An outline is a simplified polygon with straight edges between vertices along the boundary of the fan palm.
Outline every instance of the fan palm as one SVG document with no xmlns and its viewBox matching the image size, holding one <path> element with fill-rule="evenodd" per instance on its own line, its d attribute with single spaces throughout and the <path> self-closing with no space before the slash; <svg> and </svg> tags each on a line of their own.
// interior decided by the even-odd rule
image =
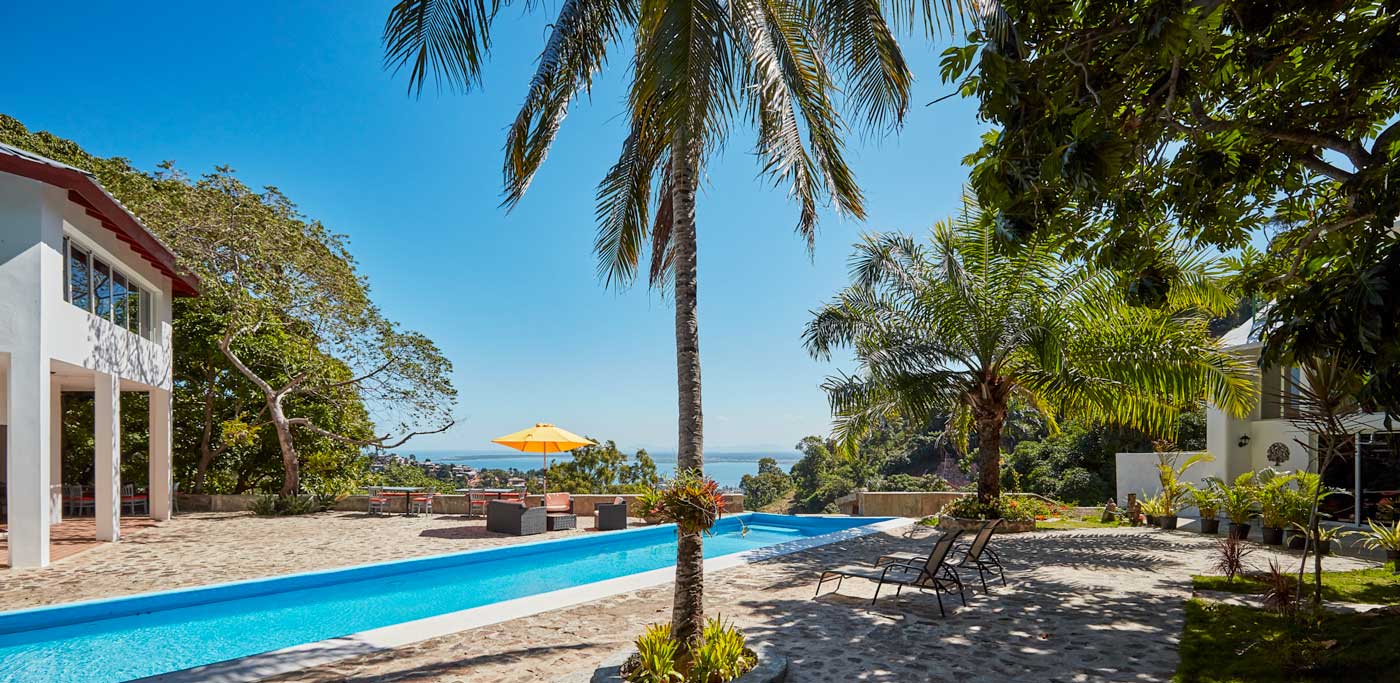
<svg viewBox="0 0 1400 683">
<path fill-rule="evenodd" d="M 864 216 L 862 194 L 844 158 L 843 140 L 847 127 L 834 99 L 839 85 L 849 118 L 879 130 L 898 125 L 907 110 L 911 76 L 893 32 L 919 19 L 930 34 L 950 28 L 969 0 L 791 0 L 563 0 L 523 104 L 505 139 L 505 206 L 519 203 L 545 158 L 573 99 L 586 93 L 613 49 L 629 48 L 631 65 L 627 113 L 629 128 L 619 158 L 597 187 L 598 274 L 609 284 L 627 285 L 636 278 L 644 249 L 650 241 L 649 283 L 673 289 L 679 402 L 678 470 L 703 470 L 703 447 L 696 269 L 696 189 L 708 156 L 722 145 L 735 122 L 753 127 L 764 173 L 788 190 L 799 206 L 796 230 L 811 249 L 821 203 L 830 201 L 838 211 L 858 219 Z M 421 89 L 431 72 L 439 84 L 467 88 L 477 85 L 489 50 L 491 25 L 505 0 L 399 0 L 390 11 L 383 36 L 389 68 L 410 70 L 410 90 Z M 684 652 L 703 627 L 701 535 L 686 533 L 679 538 L 673 623 Z"/>
<path fill-rule="evenodd" d="M 966 198 L 963 214 L 936 224 L 930 245 L 901 234 L 869 234 L 857 247 L 851 263 L 853 283 L 814 315 L 805 332 L 805 343 L 812 356 L 827 359 L 835 348 L 853 348 L 859 371 L 830 378 L 824 385 L 833 410 L 836 436 L 853 444 L 874 425 L 894 415 L 921 421 L 939 414 L 951 416 L 946 434 L 961 449 L 977 434 L 978 498 L 988 504 L 1000 494 L 1000 440 L 1008 408 L 1015 402 L 1036 408 L 1053 428 L 1060 416 L 1130 426 L 1155 434 L 1171 435 L 1180 412 L 1206 398 L 1234 415 L 1244 415 L 1257 399 L 1255 376 L 1248 362 L 1219 348 L 1206 330 L 1211 313 L 1228 310 L 1233 301 L 1215 283 L 1212 263 L 1198 257 L 1178 254 L 1173 285 L 1160 307 L 1131 306 L 1116 275 L 1089 269 L 1066 257 L 1064 244 L 1040 237 L 1014 249 L 999 247 L 994 222 Z"/>
</svg>

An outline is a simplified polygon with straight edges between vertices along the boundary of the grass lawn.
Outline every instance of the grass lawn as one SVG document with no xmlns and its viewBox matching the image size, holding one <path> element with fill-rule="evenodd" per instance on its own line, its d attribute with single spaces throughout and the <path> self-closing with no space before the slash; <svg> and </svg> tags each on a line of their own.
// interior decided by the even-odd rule
<svg viewBox="0 0 1400 683">
<path fill-rule="evenodd" d="M 1181 660 L 1175 680 L 1179 683 L 1253 683 L 1295 681 L 1391 681 L 1400 679 L 1400 618 L 1390 615 L 1346 614 L 1324 613 L 1316 629 L 1292 625 L 1279 616 L 1260 609 L 1191 600 L 1186 603 L 1186 621 L 1179 648 Z"/>
<path fill-rule="evenodd" d="M 1329 601 L 1374 604 L 1400 604 L 1400 575 L 1394 574 L 1390 566 L 1349 571 L 1323 571 L 1323 599 Z M 1232 592 L 1237 593 L 1263 593 L 1266 587 L 1260 579 L 1249 577 L 1237 577 L 1233 583 L 1228 583 L 1223 576 L 1210 576 L 1194 575 L 1192 579 L 1194 589 Z M 1306 581 L 1306 592 L 1311 595 L 1312 577 L 1310 564 Z M 1289 570 L 1296 570 L 1295 564 Z"/>
</svg>

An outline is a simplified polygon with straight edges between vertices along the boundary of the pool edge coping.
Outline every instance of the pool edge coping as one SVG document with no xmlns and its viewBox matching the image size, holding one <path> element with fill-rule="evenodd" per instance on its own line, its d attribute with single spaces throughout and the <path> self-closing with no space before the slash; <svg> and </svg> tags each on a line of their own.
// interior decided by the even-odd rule
<svg viewBox="0 0 1400 683">
<path fill-rule="evenodd" d="M 248 683 L 317 666 L 323 666 L 351 658 L 390 650 L 427 640 L 573 606 L 633 591 L 665 584 L 674 581 L 674 564 L 666 567 L 409 621 L 333 638 L 133 680 L 129 683 Z M 707 559 L 704 564 L 705 572 L 733 568 L 845 540 L 849 540 L 908 526 L 917 521 L 913 518 L 894 517 L 870 524 Z M 803 515 L 809 517 L 847 517 L 843 515 Z"/>
</svg>

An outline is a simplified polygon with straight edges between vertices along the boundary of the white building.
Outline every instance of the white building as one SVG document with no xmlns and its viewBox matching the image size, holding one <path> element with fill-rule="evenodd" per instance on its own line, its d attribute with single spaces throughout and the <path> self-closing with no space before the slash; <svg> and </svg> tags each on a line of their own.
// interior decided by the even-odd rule
<svg viewBox="0 0 1400 683">
<path fill-rule="evenodd" d="M 50 526 L 62 521 L 64 491 L 61 464 L 61 392 L 92 392 L 95 397 L 95 474 L 92 497 L 97 540 L 114 541 L 120 536 L 122 483 L 120 479 L 120 396 L 123 391 L 148 393 L 150 442 L 149 513 L 156 520 L 169 518 L 172 494 L 171 471 L 172 297 L 197 295 L 197 280 L 176 270 L 174 255 L 86 172 L 16 148 L 0 144 L 0 458 L 11 567 L 44 566 L 50 561 Z"/>
<path fill-rule="evenodd" d="M 1303 382 L 1297 368 L 1269 367 L 1260 372 L 1260 402 L 1247 417 L 1237 419 L 1208 405 L 1206 449 L 1215 460 L 1190 467 L 1184 478 L 1197 486 L 1207 477 L 1216 477 L 1229 482 L 1245 472 L 1271 468 L 1282 471 L 1317 471 L 1313 457 L 1319 444 L 1292 418 L 1296 415 L 1288 394 Z M 1359 415 L 1342 451 L 1323 474 L 1324 484 L 1342 490 L 1324 500 L 1324 508 L 1337 521 L 1349 523 L 1375 518 L 1383 501 L 1394 500 L 1400 506 L 1400 461 L 1394 448 L 1400 445 L 1400 432 L 1385 432 L 1383 413 Z M 1129 492 L 1154 496 L 1160 489 L 1156 473 L 1157 455 L 1152 453 L 1120 453 L 1116 455 L 1117 499 L 1124 502 Z M 1253 319 L 1226 333 L 1221 340 L 1225 347 L 1257 363 L 1262 346 L 1256 324 Z"/>
</svg>

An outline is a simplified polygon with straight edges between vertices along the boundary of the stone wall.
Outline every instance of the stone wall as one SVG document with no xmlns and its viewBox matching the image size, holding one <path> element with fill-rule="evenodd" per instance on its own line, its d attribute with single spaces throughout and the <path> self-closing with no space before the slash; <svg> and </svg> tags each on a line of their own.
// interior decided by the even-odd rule
<svg viewBox="0 0 1400 683">
<path fill-rule="evenodd" d="M 227 512 L 248 510 L 259 496 L 252 494 L 228 495 L 211 495 L 179 494 L 179 506 L 180 512 Z M 629 502 L 629 512 L 635 517 L 635 494 L 576 494 L 572 496 L 574 514 L 582 516 L 592 515 L 597 504 L 610 502 L 619 497 Z M 467 496 L 458 494 L 438 494 L 433 499 L 433 512 L 440 514 L 467 514 Z M 367 495 L 352 495 L 338 501 L 332 508 L 341 511 L 367 511 Z M 735 513 L 744 511 L 743 494 L 724 494 L 726 502 L 726 512 Z M 395 496 L 391 504 L 391 511 L 404 512 L 403 497 Z M 541 503 L 541 495 L 531 495 L 526 497 L 529 505 L 536 506 Z"/>
<path fill-rule="evenodd" d="M 836 503 L 843 514 L 858 516 L 890 516 L 920 518 L 936 514 L 946 505 L 962 497 L 976 495 L 971 493 L 959 492 L 867 492 L 863 491 L 850 494 L 837 500 Z M 1036 494 L 1012 493 L 1006 495 L 1033 497 L 1052 502 Z"/>
</svg>

